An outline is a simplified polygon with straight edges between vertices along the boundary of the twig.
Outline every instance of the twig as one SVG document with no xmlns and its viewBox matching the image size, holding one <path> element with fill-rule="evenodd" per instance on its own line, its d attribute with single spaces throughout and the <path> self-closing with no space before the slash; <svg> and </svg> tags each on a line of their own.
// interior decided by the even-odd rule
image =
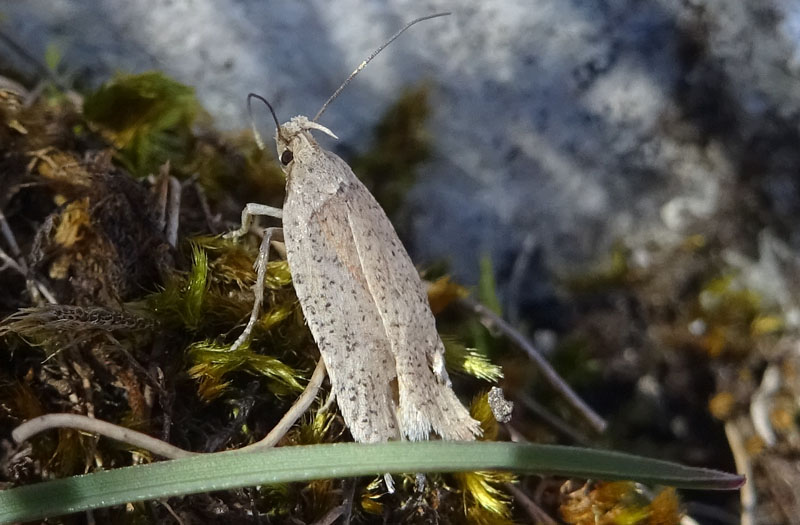
<svg viewBox="0 0 800 525">
<path fill-rule="evenodd" d="M 67 91 L 67 88 L 61 80 L 56 75 L 56 74 L 34 55 L 26 50 L 22 45 L 16 42 L 13 38 L 1 31 L 0 32 L 0 41 L 3 41 L 11 50 L 15 52 L 21 57 L 31 63 L 43 76 L 47 78 L 62 91 Z"/>
<path fill-rule="evenodd" d="M 181 518 L 168 503 L 167 500 L 160 500 L 159 502 L 176 521 L 180 525 L 184 525 L 184 521 Z"/>
<path fill-rule="evenodd" d="M 354 479 L 346 479 L 344 482 L 345 490 L 344 488 L 345 496 L 342 506 L 344 507 L 342 525 L 350 525 L 355 494 L 356 480 Z"/>
<path fill-rule="evenodd" d="M 18 262 L 9 255 L 0 247 L 0 260 L 4 261 L 4 265 L 0 267 L 0 271 L 6 268 L 10 268 L 23 275 L 24 276 L 26 275 L 26 271 L 20 266 Z"/>
<path fill-rule="evenodd" d="M 180 219 L 181 193 L 182 188 L 180 182 L 174 176 L 169 176 L 168 180 L 169 188 L 169 206 L 167 212 L 168 221 L 165 233 L 169 244 L 173 248 L 177 247 L 178 231 Z"/>
<path fill-rule="evenodd" d="M 162 232 L 166 230 L 168 207 L 167 203 L 169 191 L 169 182 L 168 184 L 170 162 L 167 161 L 159 167 L 159 173 L 158 177 L 151 176 L 154 186 L 156 186 L 156 211 L 157 209 L 156 222 L 157 228 Z"/>
<path fill-rule="evenodd" d="M 13 257 L 0 248 L 0 258 L 5 264 L 0 267 L 0 272 L 8 266 L 22 275 L 25 279 L 27 289 L 35 303 L 38 298 L 40 294 L 45 300 L 51 304 L 58 304 L 53 294 L 44 284 L 33 278 L 29 274 L 28 267 L 17 242 L 2 210 L 0 210 L 0 232 L 5 239 L 11 250 Z"/>
<path fill-rule="evenodd" d="M 21 256 L 21 250 L 1 208 L 0 211 L 0 233 L 8 245 L 12 255 L 8 254 L 0 247 L 0 259 L 5 263 L 0 270 L 9 267 L 21 274 L 22 276 L 27 278 L 27 266 L 24 260 Z"/>
<path fill-rule="evenodd" d="M 28 279 L 26 280 L 29 290 L 38 292 L 48 303 L 54 305 L 59 303 L 53 294 L 44 284 L 39 281 L 35 279 Z"/>
<path fill-rule="evenodd" d="M 0 75 L 0 90 L 12 91 L 20 96 L 24 99 L 28 91 L 23 85 L 5 76 Z"/>
<path fill-rule="evenodd" d="M 499 330 L 516 345 L 527 353 L 530 358 L 547 381 L 556 391 L 560 393 L 571 406 L 581 414 L 598 433 L 602 433 L 607 425 L 606 421 L 585 403 L 566 383 L 525 337 L 518 331 L 490 309 L 470 298 L 462 298 L 458 300 L 461 305 L 480 317 L 484 323 Z"/>
<path fill-rule="evenodd" d="M 185 450 L 143 433 L 114 424 L 78 414 L 47 414 L 27 421 L 13 430 L 12 437 L 18 444 L 43 431 L 59 428 L 72 428 L 93 433 L 131 445 L 168 459 L 176 459 L 202 454 Z M 265 438 L 258 442 L 240 449 L 243 452 L 251 452 L 274 446 L 313 402 L 326 375 L 324 362 L 320 359 L 304 391 L 281 419 Z"/>
<path fill-rule="evenodd" d="M 506 303 L 506 314 L 510 323 L 517 324 L 519 320 L 520 300 L 520 291 L 522 288 L 522 282 L 530 264 L 531 258 L 537 246 L 537 238 L 535 233 L 531 232 L 525 237 L 519 253 L 514 261 L 511 272 L 507 289 L 508 291 Z"/>
<path fill-rule="evenodd" d="M 159 173 L 156 184 L 158 185 L 157 196 L 158 215 L 156 221 L 160 230 L 164 233 L 169 244 L 172 248 L 176 248 L 177 242 L 180 213 L 182 185 L 176 178 L 170 175 L 170 164 L 167 160 L 159 169 Z"/>
<path fill-rule="evenodd" d="M 742 436 L 734 421 L 726 421 L 724 428 L 738 473 L 744 475 L 748 480 L 740 490 L 741 512 L 741 525 L 753 525 L 755 521 L 754 511 L 756 507 L 756 494 L 755 487 L 753 483 L 753 475 L 752 464 Z"/>
<path fill-rule="evenodd" d="M 758 388 L 755 392 L 751 399 L 750 410 L 751 419 L 756 432 L 769 448 L 774 446 L 777 439 L 770 418 L 770 414 L 772 399 L 779 390 L 781 386 L 781 373 L 777 365 L 771 364 L 764 372 L 762 380 Z"/>
<path fill-rule="evenodd" d="M 523 406 L 557 431 L 575 443 L 588 447 L 591 443 L 589 439 L 572 427 L 566 422 L 550 411 L 527 394 L 522 394 L 516 398 L 521 402 Z"/>
<path fill-rule="evenodd" d="M 504 487 L 514 496 L 515 502 L 519 503 L 521 507 L 525 510 L 532 520 L 533 523 L 547 525 L 557 525 L 557 522 L 551 517 L 523 491 L 512 483 L 505 483 Z"/>
<path fill-rule="evenodd" d="M 196 180 L 196 175 L 191 178 L 191 185 L 195 192 L 205 219 L 208 229 L 214 234 L 219 234 L 219 217 L 213 216 L 211 210 L 206 193 L 199 183 Z"/>
<path fill-rule="evenodd" d="M 114 424 L 79 414 L 48 414 L 28 420 L 13 430 L 12 437 L 18 444 L 43 431 L 58 428 L 72 428 L 98 434 L 151 452 L 159 456 L 171 459 L 193 456 L 198 454 L 180 448 L 143 433 Z"/>
<path fill-rule="evenodd" d="M 295 402 L 268 434 L 260 441 L 242 448 L 239 450 L 251 452 L 275 446 L 294 424 L 307 410 L 313 402 L 326 376 L 326 369 L 323 360 L 320 358 L 312 375 L 305 389 Z"/>
<path fill-rule="evenodd" d="M 509 423 L 502 424 L 508 433 L 510 441 L 516 443 L 525 443 L 529 440 L 518 430 L 514 426 Z"/>
<path fill-rule="evenodd" d="M 4 214 L 0 208 L 0 231 L 8 244 L 10 248 L 11 252 L 14 257 L 21 257 L 21 251 L 10 227 Z"/>
<path fill-rule="evenodd" d="M 344 503 L 331 509 L 321 518 L 313 523 L 312 525 L 331 525 L 338 519 L 343 515 L 346 509 Z"/>
<path fill-rule="evenodd" d="M 29 109 L 38 99 L 47 87 L 49 85 L 47 80 L 42 79 L 37 82 L 33 89 L 29 90 L 25 97 L 24 96 L 22 107 L 25 109 Z"/>
</svg>

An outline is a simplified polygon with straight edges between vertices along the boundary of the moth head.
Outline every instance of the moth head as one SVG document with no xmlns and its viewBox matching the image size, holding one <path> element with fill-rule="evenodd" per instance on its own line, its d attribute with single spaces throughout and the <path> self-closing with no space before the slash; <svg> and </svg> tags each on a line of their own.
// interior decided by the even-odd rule
<svg viewBox="0 0 800 525">
<path fill-rule="evenodd" d="M 311 155 L 315 154 L 316 142 L 309 131 L 313 130 L 318 130 L 336 139 L 336 135 L 324 126 L 315 122 L 311 121 L 305 116 L 297 116 L 292 119 L 278 128 L 275 137 L 278 158 L 284 172 L 287 172 L 296 157 L 301 157 L 304 155 Z"/>
<path fill-rule="evenodd" d="M 251 105 L 253 98 L 262 102 L 267 106 L 276 125 L 276 133 L 275 137 L 278 157 L 283 170 L 287 174 L 296 157 L 311 156 L 315 155 L 318 147 L 310 132 L 312 130 L 318 130 L 334 138 L 339 138 L 327 128 L 303 116 L 295 117 L 285 124 L 280 125 L 272 105 L 263 97 L 254 93 L 249 93 L 247 99 L 248 110 L 252 130 L 259 149 L 264 149 L 264 144 L 256 127 Z"/>
</svg>

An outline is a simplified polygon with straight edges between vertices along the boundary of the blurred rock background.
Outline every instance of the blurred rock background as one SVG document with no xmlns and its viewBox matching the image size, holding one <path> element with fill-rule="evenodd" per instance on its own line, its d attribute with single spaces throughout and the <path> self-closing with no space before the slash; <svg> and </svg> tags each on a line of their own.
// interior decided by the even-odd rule
<svg viewBox="0 0 800 525">
<path fill-rule="evenodd" d="M 454 15 L 420 25 L 385 52 L 332 106 L 322 121 L 342 138 L 330 147 L 345 151 L 362 149 L 379 114 L 406 88 L 428 82 L 433 110 L 429 122 L 435 154 L 406 203 L 406 236 L 419 263 L 448 256 L 459 279 L 475 282 L 479 254 L 491 251 L 502 284 L 528 235 L 534 242 L 536 272 L 529 277 L 528 290 L 547 282 L 547 268 L 581 265 L 605 253 L 618 239 L 669 242 L 683 237 L 694 220 L 710 217 L 722 207 L 742 205 L 737 187 L 744 185 L 770 216 L 753 217 L 749 233 L 772 226 L 792 248 L 800 242 L 791 227 L 798 210 L 796 171 L 800 163 L 797 135 L 800 104 L 800 5 L 795 1 L 672 0 L 447 2 L 296 2 L 172 0 L 6 1 L 0 3 L 4 29 L 34 56 L 43 57 L 48 45 L 58 45 L 65 70 L 83 82 L 98 83 L 117 73 L 159 69 L 197 90 L 201 100 L 223 129 L 246 126 L 244 94 L 254 90 L 270 98 L 282 118 L 314 112 L 354 66 L 407 19 L 450 9 Z M 35 74 L 28 62 L 17 62 L 15 68 Z"/>
</svg>

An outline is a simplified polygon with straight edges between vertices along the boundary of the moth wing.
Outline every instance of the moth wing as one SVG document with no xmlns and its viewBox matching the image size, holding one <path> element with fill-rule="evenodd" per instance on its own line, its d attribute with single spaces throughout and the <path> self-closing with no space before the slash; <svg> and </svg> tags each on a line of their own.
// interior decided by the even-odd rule
<svg viewBox="0 0 800 525">
<path fill-rule="evenodd" d="M 334 392 L 343 417 L 355 440 L 359 442 L 373 442 L 401 438 L 396 417 L 395 368 L 394 359 L 381 318 L 371 295 L 347 221 L 348 209 L 343 200 L 335 198 L 328 199 L 320 206 L 304 204 L 300 195 L 298 201 L 284 207 L 284 234 L 287 247 L 287 256 L 293 277 L 294 286 L 307 322 L 325 362 Z"/>
<path fill-rule="evenodd" d="M 411 440 L 427 439 L 431 428 L 444 439 L 469 440 L 480 434 L 480 426 L 469 414 L 451 388 L 444 366 L 444 346 L 438 334 L 426 291 L 417 271 L 384 211 L 364 185 L 353 176 L 346 192 L 347 217 L 362 273 L 368 286 L 370 295 L 379 313 L 395 361 L 399 395 L 398 419 L 402 433 Z"/>
</svg>

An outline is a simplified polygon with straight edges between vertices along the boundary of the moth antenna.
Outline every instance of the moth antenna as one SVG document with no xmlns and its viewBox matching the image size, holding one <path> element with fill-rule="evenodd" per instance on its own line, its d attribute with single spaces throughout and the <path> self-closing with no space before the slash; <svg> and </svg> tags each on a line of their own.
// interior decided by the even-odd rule
<svg viewBox="0 0 800 525">
<path fill-rule="evenodd" d="M 272 106 L 264 97 L 254 93 L 249 93 L 247 97 L 247 105 L 251 126 L 257 145 L 260 150 L 265 150 L 265 145 L 257 129 L 253 116 L 251 103 L 253 97 L 263 102 L 268 108 L 275 122 L 278 135 L 282 137 L 280 131 L 280 125 Z"/>
<path fill-rule="evenodd" d="M 365 68 L 368 63 L 378 55 L 378 54 L 412 26 L 420 22 L 438 17 L 447 16 L 451 14 L 450 12 L 444 12 L 418 18 L 409 22 L 379 47 L 351 73 L 341 85 L 329 98 L 313 118 L 311 122 L 316 122 L 324 112 L 332 101 L 336 99 L 339 95 L 358 73 Z"/>
</svg>

